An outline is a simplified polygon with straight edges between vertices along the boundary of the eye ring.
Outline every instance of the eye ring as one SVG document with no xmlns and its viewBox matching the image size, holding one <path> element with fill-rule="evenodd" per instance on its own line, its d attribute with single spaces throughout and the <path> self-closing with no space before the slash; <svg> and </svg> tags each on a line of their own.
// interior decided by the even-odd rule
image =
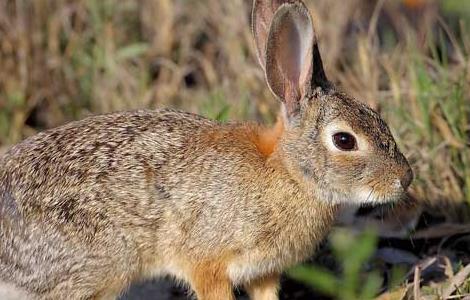
<svg viewBox="0 0 470 300">
<path fill-rule="evenodd" d="M 332 138 L 333 142 L 336 147 L 337 148 L 342 151 L 353 151 L 357 150 L 357 143 L 355 138 L 352 134 L 345 132 L 338 132 L 334 134 L 333 134 Z"/>
</svg>

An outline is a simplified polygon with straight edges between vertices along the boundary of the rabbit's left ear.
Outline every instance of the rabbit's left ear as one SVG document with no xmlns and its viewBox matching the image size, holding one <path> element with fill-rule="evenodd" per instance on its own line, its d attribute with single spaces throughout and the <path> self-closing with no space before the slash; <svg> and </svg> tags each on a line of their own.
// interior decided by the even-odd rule
<svg viewBox="0 0 470 300">
<path fill-rule="evenodd" d="M 283 4 L 278 8 L 273 17 L 270 27 L 266 45 L 265 66 L 266 77 L 269 86 L 272 91 L 285 105 L 287 116 L 290 117 L 298 113 L 300 106 L 300 101 L 309 91 L 318 86 L 322 86 L 328 83 L 323 67 L 310 14 L 304 4 L 300 1 Z"/>
<path fill-rule="evenodd" d="M 266 48 L 269 32 L 273 17 L 277 10 L 282 4 L 292 2 L 297 0 L 254 0 L 253 4 L 252 13 L 252 31 L 255 41 L 258 58 L 261 66 L 265 71 L 266 63 Z"/>
</svg>

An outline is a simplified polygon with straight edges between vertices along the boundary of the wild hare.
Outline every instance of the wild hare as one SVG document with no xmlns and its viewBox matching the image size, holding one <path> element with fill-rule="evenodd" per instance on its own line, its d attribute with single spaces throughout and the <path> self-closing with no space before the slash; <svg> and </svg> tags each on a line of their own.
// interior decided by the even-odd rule
<svg viewBox="0 0 470 300">
<path fill-rule="evenodd" d="M 282 102 L 282 117 L 274 129 L 251 124 L 221 124 L 196 115 L 170 110 L 127 112 L 92 117 L 38 134 L 13 147 L 0 162 L 0 281 L 33 299 L 83 299 L 114 298 L 132 282 L 153 276 L 167 274 L 188 283 L 200 300 L 233 299 L 232 287 L 245 287 L 252 299 L 277 299 L 279 275 L 286 268 L 310 256 L 333 222 L 338 203 L 380 203 L 398 200 L 412 181 L 412 172 L 407 161 L 398 148 L 385 122 L 369 107 L 337 91 L 328 81 L 324 72 L 309 12 L 301 1 L 255 1 L 253 12 L 253 29 L 261 65 L 264 69 L 269 87 Z"/>
</svg>

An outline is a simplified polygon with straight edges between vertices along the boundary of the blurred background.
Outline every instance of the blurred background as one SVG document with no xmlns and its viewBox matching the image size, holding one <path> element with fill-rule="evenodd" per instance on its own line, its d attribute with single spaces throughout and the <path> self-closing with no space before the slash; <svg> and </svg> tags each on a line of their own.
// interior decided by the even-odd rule
<svg viewBox="0 0 470 300">
<path fill-rule="evenodd" d="M 131 109 L 172 107 L 197 113 L 223 121 L 230 119 L 259 121 L 270 124 L 276 119 L 278 104 L 267 88 L 262 70 L 258 65 L 250 30 L 250 15 L 252 0 L 133 0 L 0 0 L 0 149 L 4 149 L 37 132 L 94 114 Z M 364 238 L 375 249 L 388 239 L 388 248 L 412 253 L 416 259 L 405 264 L 409 271 L 425 258 L 443 254 L 432 248 L 437 244 L 443 250 L 442 241 L 464 238 L 463 248 L 470 249 L 469 225 L 470 219 L 470 0 L 305 0 L 312 14 L 327 75 L 341 89 L 379 110 L 388 122 L 403 151 L 411 161 L 416 177 L 410 192 L 411 205 L 392 209 L 393 214 L 367 210 L 363 215 L 375 214 L 371 222 L 358 221 L 357 213 L 343 219 L 346 224 L 360 228 L 376 226 L 375 238 Z M 469 256 L 458 256 L 453 248 L 448 256 L 453 274 L 444 276 L 450 280 L 470 260 Z M 390 244 L 391 235 L 398 241 L 418 239 L 420 231 L 426 241 L 438 241 L 417 250 L 415 244 L 400 248 Z M 333 257 L 341 264 L 341 251 L 334 248 L 344 247 L 343 238 L 331 243 Z M 333 295 L 331 290 L 321 290 L 331 298 L 364 299 L 355 294 Z M 292 275 L 305 283 L 303 269 Z M 402 286 L 410 277 L 415 280 L 416 271 L 401 281 Z M 314 271 L 308 270 L 307 282 L 313 276 Z M 448 295 L 456 295 L 456 288 Z"/>
</svg>

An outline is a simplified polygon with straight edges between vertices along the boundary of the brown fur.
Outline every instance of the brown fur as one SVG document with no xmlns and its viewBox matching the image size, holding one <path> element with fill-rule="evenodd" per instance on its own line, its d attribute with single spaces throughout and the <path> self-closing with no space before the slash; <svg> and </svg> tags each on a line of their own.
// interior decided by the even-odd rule
<svg viewBox="0 0 470 300">
<path fill-rule="evenodd" d="M 217 277 L 223 269 L 226 277 L 227 256 L 213 257 L 217 253 L 233 253 L 229 262 L 268 260 L 283 257 L 271 271 L 281 272 L 284 267 L 310 255 L 315 245 L 325 233 L 334 216 L 335 207 L 325 204 L 309 205 L 310 200 L 286 171 L 278 151 L 267 157 L 252 140 L 252 129 L 257 125 L 241 124 L 221 125 L 192 115 L 169 111 L 142 111 L 92 117 L 33 137 L 12 148 L 1 161 L 2 202 L 14 200 L 18 209 L 3 212 L 11 219 L 19 217 L 21 221 L 13 230 L 3 224 L 0 232 L 1 244 L 0 279 L 7 281 L 13 279 L 16 284 L 43 299 L 80 296 L 95 297 L 123 289 L 132 280 L 154 274 L 167 261 L 174 263 L 185 276 L 176 276 L 188 281 L 204 296 L 206 290 L 213 290 L 210 282 L 204 283 L 209 273 Z M 29 268 L 45 270 L 47 280 L 25 273 Z M 7 244 L 30 245 L 35 242 L 19 253 Z M 162 143 L 162 138 L 170 131 L 173 138 Z M 226 290 L 227 280 L 220 280 L 221 290 Z M 252 279 L 250 275 L 239 282 L 230 282 L 230 286 Z M 27 264 L 26 270 L 13 268 L 19 264 Z M 213 195 L 208 199 L 203 190 L 210 189 Z M 241 199 L 230 204 L 221 199 Z M 94 131 L 94 137 L 87 136 Z"/>
<path fill-rule="evenodd" d="M 199 300 L 214 299 L 222 299 L 233 300 L 235 299 L 232 292 L 233 287 L 230 278 L 227 277 L 226 271 L 229 259 L 225 259 L 222 257 L 211 261 L 204 261 L 193 264 L 191 273 L 189 280 Z"/>
<path fill-rule="evenodd" d="M 332 225 L 340 202 L 383 202 L 397 200 L 411 181 L 411 169 L 398 149 L 388 128 L 378 114 L 363 104 L 339 92 L 326 81 L 314 35 L 308 29 L 312 20 L 301 1 L 255 1 L 254 17 L 258 49 L 269 48 L 260 57 L 270 88 L 284 104 L 282 117 L 273 129 L 250 123 L 220 123 L 192 114 L 170 110 L 123 112 L 92 117 L 38 134 L 13 147 L 0 161 L 0 285 L 13 286 L 33 299 L 106 299 L 114 297 L 135 280 L 167 274 L 190 284 L 200 300 L 233 299 L 232 287 L 244 285 L 255 300 L 276 298 L 279 274 L 285 269 L 309 257 Z M 361 144 L 358 151 L 340 151 L 331 145 L 331 134 L 339 125 L 356 135 Z M 297 65 L 299 53 L 313 56 L 303 65 Z M 292 47 L 286 50 L 280 43 L 284 38 L 292 38 Z M 286 85 L 297 92 L 284 93 Z M 275 24 L 267 30 L 266 20 Z"/>
<path fill-rule="evenodd" d="M 246 285 L 246 289 L 251 299 L 264 300 L 274 300 L 278 299 L 277 292 L 278 294 L 279 286 L 280 275 L 276 273 L 272 274 L 267 274 L 266 276 L 258 278 L 247 284 Z"/>
<path fill-rule="evenodd" d="M 255 131 L 250 133 L 252 141 L 254 142 L 257 147 L 258 151 L 267 157 L 271 155 L 275 150 L 279 141 L 283 134 L 284 130 L 284 124 L 281 116 L 279 116 L 277 121 L 273 128 L 269 128 L 258 126 Z"/>
</svg>

